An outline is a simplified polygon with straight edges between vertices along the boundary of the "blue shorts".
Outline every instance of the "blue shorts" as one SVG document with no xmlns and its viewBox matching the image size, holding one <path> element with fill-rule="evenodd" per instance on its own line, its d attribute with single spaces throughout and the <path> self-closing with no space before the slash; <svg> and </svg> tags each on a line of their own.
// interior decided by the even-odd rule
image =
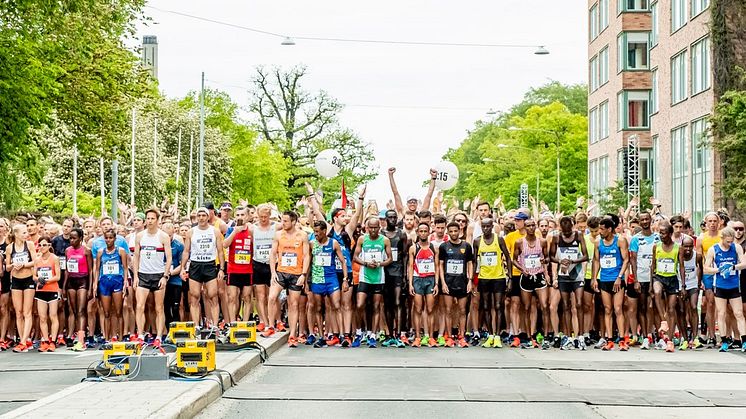
<svg viewBox="0 0 746 419">
<path fill-rule="evenodd" d="M 335 277 L 333 280 L 322 284 L 317 284 L 311 283 L 310 291 L 315 294 L 323 296 L 331 296 L 332 294 L 340 289 L 339 283 Z"/>
<path fill-rule="evenodd" d="M 703 273 L 703 283 L 705 290 L 713 290 L 714 288 L 714 275 L 704 275 Z"/>
<path fill-rule="evenodd" d="M 122 292 L 124 286 L 124 282 L 123 277 L 119 276 L 107 277 L 100 277 L 98 284 L 98 292 L 99 296 L 103 296 L 110 297 L 113 293 Z"/>
</svg>

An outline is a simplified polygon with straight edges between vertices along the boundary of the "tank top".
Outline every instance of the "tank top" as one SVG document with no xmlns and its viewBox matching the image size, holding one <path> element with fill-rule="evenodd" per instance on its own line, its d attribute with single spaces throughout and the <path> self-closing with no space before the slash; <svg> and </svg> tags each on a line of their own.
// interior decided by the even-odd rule
<svg viewBox="0 0 746 419">
<path fill-rule="evenodd" d="M 211 226 L 204 230 L 198 227 L 193 227 L 190 242 L 190 261 L 197 262 L 214 262 L 217 258 L 217 247 L 216 232 L 214 228 Z"/>
<path fill-rule="evenodd" d="M 738 271 L 735 270 L 735 266 L 738 262 L 739 264 L 737 251 L 734 244 L 731 245 L 728 250 L 722 249 L 721 244 L 718 243 L 713 246 L 715 255 L 714 258 L 715 267 L 718 268 L 726 264 L 730 264 L 732 267 L 723 273 L 718 273 L 714 275 L 714 287 L 725 289 L 734 289 L 739 288 L 739 278 Z"/>
<path fill-rule="evenodd" d="M 347 232 L 343 229 L 341 233 L 337 233 L 335 229 L 331 228 L 327 236 L 337 241 L 341 247 L 342 253 L 345 258 L 347 264 L 348 272 L 349 274 L 352 270 L 352 252 L 350 251 L 351 247 L 352 241 Z M 341 261 L 340 261 L 335 258 L 335 270 L 341 273 L 342 267 Z"/>
<path fill-rule="evenodd" d="M 479 268 L 478 279 L 503 279 L 506 277 L 503 265 L 504 259 L 499 243 L 499 238 L 495 235 L 493 235 L 493 241 L 489 244 L 486 243 L 483 236 L 480 236 L 478 255 Z"/>
<path fill-rule="evenodd" d="M 473 259 L 471 248 L 468 243 L 462 241 L 457 245 L 450 241 L 446 241 L 439 246 L 439 259 L 444 261 L 444 277 L 452 283 L 465 283 L 467 279 L 467 262 Z"/>
<path fill-rule="evenodd" d="M 392 263 L 384 268 L 385 273 L 387 277 L 404 277 L 404 242 L 402 239 L 402 230 L 398 228 L 391 232 L 385 230 L 383 234 L 391 241 Z"/>
<path fill-rule="evenodd" d="M 337 281 L 337 272 L 335 262 L 337 258 L 334 249 L 334 245 L 335 241 L 332 239 L 327 239 L 326 243 L 322 245 L 316 240 L 311 241 L 312 253 L 312 273 L 311 282 L 314 284 L 319 284 L 332 283 L 332 281 Z"/>
<path fill-rule="evenodd" d="M 719 230 L 717 235 L 713 237 L 706 233 L 702 235 L 701 241 L 703 250 L 703 255 L 707 255 L 710 248 L 714 245 L 719 242 L 720 238 Z M 703 271 L 703 281 L 708 280 L 712 280 L 714 276 L 713 274 L 705 274 Z"/>
<path fill-rule="evenodd" d="M 653 247 L 660 243 L 659 235 L 656 233 L 646 236 L 641 233 L 637 233 L 632 238 L 630 242 L 630 251 L 633 251 L 637 253 L 636 264 L 637 280 L 642 283 L 647 283 L 651 281 L 652 253 Z"/>
<path fill-rule="evenodd" d="M 15 243 L 11 243 L 8 245 L 11 249 L 11 259 L 12 263 L 20 263 L 25 264 L 31 262 L 31 255 L 29 251 L 28 244 L 24 241 L 23 248 L 20 252 L 16 250 Z"/>
<path fill-rule="evenodd" d="M 108 249 L 104 247 L 101 257 L 101 264 L 99 278 L 101 279 L 122 281 L 123 277 L 123 262 L 119 253 L 120 248 L 116 246 L 110 254 Z"/>
<path fill-rule="evenodd" d="M 280 234 L 278 241 L 278 251 L 279 257 L 277 271 L 283 273 L 295 275 L 301 275 L 303 272 L 303 264 L 304 254 L 303 243 L 299 236 L 301 233 L 294 232 L 291 237 L 284 229 Z"/>
<path fill-rule="evenodd" d="M 544 269 L 542 264 L 543 252 L 541 245 L 540 238 L 536 238 L 533 246 L 528 245 L 528 240 L 524 237 L 522 241 L 522 252 L 519 258 L 526 272 L 531 275 L 535 275 L 544 272 Z"/>
<path fill-rule="evenodd" d="M 586 247 L 589 257 L 589 261 L 586 265 L 585 279 L 589 280 L 592 279 L 592 262 L 594 257 L 595 249 L 595 242 L 590 234 L 585 234 L 584 238 L 586 242 Z"/>
<path fill-rule="evenodd" d="M 602 236 L 599 241 L 598 250 L 600 266 L 599 281 L 604 282 L 613 282 L 618 278 L 622 268 L 623 260 L 618 243 L 618 235 L 615 234 L 610 245 L 606 245 Z"/>
<path fill-rule="evenodd" d="M 385 245 L 384 236 L 380 234 L 376 240 L 371 239 L 369 235 L 365 234 L 362 239 L 360 260 L 361 259 L 365 262 L 382 262 L 384 259 Z M 371 268 L 365 266 L 361 266 L 361 270 L 360 281 L 369 284 L 383 284 L 385 280 L 383 273 L 383 267 Z"/>
<path fill-rule="evenodd" d="M 48 258 L 46 261 L 41 257 L 38 258 L 36 262 L 36 268 L 37 278 L 47 281 L 51 281 L 58 270 L 58 258 L 54 255 L 50 253 Z M 38 291 L 49 292 L 56 292 L 60 290 L 58 280 L 53 282 L 47 282 L 44 286 L 37 288 Z"/>
<path fill-rule="evenodd" d="M 557 242 L 556 258 L 560 260 L 569 259 L 572 261 L 581 258 L 582 252 L 580 234 L 574 231 L 571 242 L 566 242 L 564 237 L 561 233 L 554 237 Z M 582 265 L 575 263 L 570 263 L 566 268 L 558 264 L 558 277 L 569 277 L 575 279 L 579 276 Z"/>
<path fill-rule="evenodd" d="M 67 272 L 70 277 L 79 278 L 87 276 L 89 271 L 88 262 L 86 256 L 86 248 L 82 245 L 76 249 L 71 246 L 66 251 L 66 267 Z"/>
<path fill-rule="evenodd" d="M 692 256 L 689 260 L 684 260 L 685 278 L 685 284 L 686 290 L 695 289 L 698 287 L 697 267 L 696 264 L 697 256 L 696 251 L 693 251 Z"/>
<path fill-rule="evenodd" d="M 655 245 L 656 249 L 656 275 L 669 278 L 677 275 L 679 247 L 678 243 L 673 243 L 671 250 L 665 252 L 663 243 L 660 242 Z"/>
<path fill-rule="evenodd" d="M 414 261 L 413 270 L 413 275 L 422 278 L 429 278 L 435 276 L 435 252 L 432 244 L 429 242 L 427 247 L 421 247 L 419 243 L 415 243 Z"/>
<path fill-rule="evenodd" d="M 259 263 L 268 264 L 269 262 L 271 249 L 276 232 L 275 225 L 274 223 L 270 223 L 270 225 L 267 229 L 263 229 L 258 225 L 255 226 L 253 236 L 253 259 L 255 263 Z"/>
<path fill-rule="evenodd" d="M 252 257 L 253 240 L 251 231 L 247 229 L 236 233 L 229 247 L 228 258 L 228 273 L 249 274 L 253 272 Z"/>
<path fill-rule="evenodd" d="M 139 273 L 152 274 L 161 274 L 165 272 L 165 249 L 160 239 L 160 230 L 153 235 L 149 234 L 147 230 L 144 230 L 140 243 L 140 256 L 138 270 Z"/>
<path fill-rule="evenodd" d="M 483 233 L 482 229 L 481 228 L 481 220 L 478 220 L 473 222 L 473 234 L 472 236 L 474 240 L 475 239 L 482 237 Z"/>
</svg>

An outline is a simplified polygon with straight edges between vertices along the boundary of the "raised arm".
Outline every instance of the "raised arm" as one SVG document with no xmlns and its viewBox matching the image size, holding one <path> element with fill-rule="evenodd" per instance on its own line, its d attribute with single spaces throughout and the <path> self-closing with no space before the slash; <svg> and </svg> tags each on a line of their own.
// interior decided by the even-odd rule
<svg viewBox="0 0 746 419">
<path fill-rule="evenodd" d="M 352 237 L 357 227 L 360 223 L 363 217 L 363 213 L 365 212 L 364 206 L 364 202 L 367 190 L 367 185 L 364 185 L 359 191 L 355 206 L 355 212 L 351 218 L 345 229 L 349 236 Z"/>
<path fill-rule="evenodd" d="M 396 170 L 395 166 L 388 169 L 389 181 L 393 196 L 394 196 L 395 209 L 400 218 L 403 217 L 404 212 L 404 208 L 403 203 L 394 179 L 394 174 Z"/>
<path fill-rule="evenodd" d="M 429 185 L 428 190 L 423 200 L 420 210 L 421 211 L 430 209 L 432 198 L 435 188 L 435 181 L 437 177 L 438 172 L 434 169 L 430 169 L 429 174 L 430 172 L 430 181 Z"/>
</svg>

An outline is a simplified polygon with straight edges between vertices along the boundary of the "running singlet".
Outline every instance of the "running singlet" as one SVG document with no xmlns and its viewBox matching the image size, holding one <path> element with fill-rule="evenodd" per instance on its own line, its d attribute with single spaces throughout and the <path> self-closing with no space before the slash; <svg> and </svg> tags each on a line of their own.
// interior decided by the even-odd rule
<svg viewBox="0 0 746 419">
<path fill-rule="evenodd" d="M 629 245 L 629 251 L 637 253 L 636 269 L 637 271 L 637 280 L 642 283 L 646 283 L 651 281 L 652 252 L 655 245 L 660 242 L 659 235 L 655 233 L 645 237 L 641 232 L 634 235 L 631 239 Z"/>
<path fill-rule="evenodd" d="M 703 255 L 707 255 L 710 248 L 714 245 L 719 242 L 720 238 L 719 231 L 716 236 L 712 237 L 707 233 L 703 234 L 701 241 L 702 245 Z M 703 271 L 703 282 L 706 283 L 713 280 L 714 276 L 713 274 L 705 274 Z"/>
<path fill-rule="evenodd" d="M 294 233 L 292 237 L 288 235 L 285 231 L 282 231 L 278 240 L 278 253 L 279 257 L 277 271 L 283 273 L 295 275 L 301 275 L 303 272 L 303 260 L 304 256 L 303 251 L 303 243 L 298 237 L 299 233 Z"/>
<path fill-rule="evenodd" d="M 674 243 L 670 251 L 665 251 L 663 248 L 663 244 L 662 242 L 656 245 L 656 275 L 669 278 L 677 275 L 679 248 L 678 244 Z"/>
<path fill-rule="evenodd" d="M 565 242 L 565 237 L 561 234 L 555 236 L 554 240 L 557 240 L 557 248 L 556 259 L 561 260 L 568 259 L 572 261 L 578 260 L 582 255 L 582 251 L 579 232 L 573 232 L 572 240 L 569 242 Z M 579 280 L 579 276 L 582 265 L 572 262 L 566 267 L 558 264 L 558 278 L 563 277 L 568 277 L 574 280 Z"/>
<path fill-rule="evenodd" d="M 600 266 L 599 281 L 604 282 L 613 282 L 618 278 L 622 268 L 623 260 L 618 243 L 618 235 L 614 234 L 613 240 L 610 245 L 606 245 L 603 238 L 600 237 L 598 250 Z"/>
<path fill-rule="evenodd" d="M 714 252 L 714 259 L 715 267 L 719 269 L 725 266 L 730 267 L 724 272 L 720 272 L 714 275 L 714 287 L 724 289 L 734 289 L 739 288 L 739 277 L 738 273 L 735 269 L 735 265 L 738 264 L 738 254 L 735 246 L 737 245 L 732 243 L 728 250 L 723 250 L 720 243 L 713 246 Z"/>
<path fill-rule="evenodd" d="M 365 234 L 362 239 L 361 251 L 360 258 L 365 262 L 383 262 L 385 255 L 385 243 L 383 235 L 379 235 L 377 239 L 373 240 L 368 234 Z M 383 284 L 385 281 L 383 273 L 383 267 L 371 268 L 365 266 L 361 266 L 361 270 L 360 281 L 369 284 Z"/>
<path fill-rule="evenodd" d="M 102 236 L 95 238 L 91 244 L 91 252 L 94 258 L 98 255 L 98 251 L 102 249 L 106 249 L 106 245 L 105 238 Z M 127 240 L 123 237 L 119 235 L 115 235 L 115 247 L 124 249 L 125 251 L 129 251 L 129 246 Z"/>
<path fill-rule="evenodd" d="M 334 249 L 334 240 L 328 239 L 324 245 L 319 244 L 316 240 L 311 240 L 312 254 L 313 259 L 312 261 L 311 282 L 314 284 L 332 284 L 338 282 L 337 278 L 335 261 L 337 258 Z"/>
<path fill-rule="evenodd" d="M 686 290 L 694 289 L 698 288 L 698 282 L 696 260 L 696 251 L 693 251 L 692 256 L 689 260 L 684 260 L 684 266 L 686 278 L 685 281 L 685 286 Z"/>
<path fill-rule="evenodd" d="M 537 236 L 533 246 L 530 246 L 526 238 L 522 239 L 522 252 L 520 256 L 520 260 L 526 272 L 531 275 L 535 275 L 544 272 L 544 269 L 542 263 L 543 251 L 540 240 Z"/>
<path fill-rule="evenodd" d="M 424 278 L 435 277 L 435 254 L 433 245 L 429 243 L 427 247 L 420 247 L 419 243 L 415 243 L 415 249 L 413 271 L 413 275 L 417 277 Z"/>
<path fill-rule="evenodd" d="M 65 251 L 70 245 L 70 239 L 65 239 L 63 235 L 58 235 L 52 239 L 52 249 L 54 250 L 54 254 L 59 258 L 59 263 L 61 270 L 66 270 L 66 265 Z"/>
<path fill-rule="evenodd" d="M 252 250 L 253 244 L 252 235 L 250 231 L 248 229 L 236 233 L 229 247 L 228 258 L 228 274 L 232 273 L 249 274 L 253 272 L 252 257 Z"/>
<path fill-rule="evenodd" d="M 152 274 L 161 274 L 165 272 L 165 249 L 160 239 L 160 230 L 153 235 L 149 234 L 146 229 L 143 233 L 140 243 L 140 256 L 138 270 L 139 273 Z"/>
<path fill-rule="evenodd" d="M 111 254 L 108 249 L 104 248 L 101 257 L 101 265 L 99 279 L 122 281 L 123 279 L 123 263 L 120 256 L 118 247 L 115 247 Z"/>
<path fill-rule="evenodd" d="M 255 225 L 253 239 L 254 240 L 253 247 L 253 256 L 254 262 L 268 264 L 269 262 L 271 249 L 276 231 L 274 223 L 270 223 L 270 226 L 266 229 L 262 229 L 259 225 Z"/>
<path fill-rule="evenodd" d="M 217 258 L 217 246 L 216 233 L 214 228 L 211 226 L 204 230 L 198 227 L 192 228 L 190 252 L 190 261 L 199 262 L 214 262 Z"/>
<path fill-rule="evenodd" d="M 457 283 L 460 284 L 466 284 L 467 278 L 467 262 L 473 259 L 473 253 L 470 245 L 464 241 L 457 245 L 453 244 L 450 240 L 441 244 L 439 248 L 439 260 L 444 261 L 445 279 L 451 284 Z"/>
<path fill-rule="evenodd" d="M 384 231 L 384 233 L 388 239 L 389 238 L 391 245 L 392 259 L 392 263 L 384 268 L 385 273 L 387 277 L 404 277 L 404 247 L 405 243 L 402 239 L 402 230 L 398 228 L 393 231 L 394 232 Z M 388 235 L 392 233 L 394 235 Z"/>
<path fill-rule="evenodd" d="M 76 249 L 73 247 L 69 247 L 66 251 L 66 267 L 69 276 L 77 278 L 88 276 L 89 269 L 86 254 L 86 249 L 82 245 Z"/>
<path fill-rule="evenodd" d="M 506 277 L 503 265 L 503 255 L 499 244 L 499 240 L 497 236 L 493 234 L 493 241 L 489 244 L 486 243 L 483 236 L 480 236 L 480 239 L 478 253 L 479 268 L 478 278 L 487 280 L 492 279 L 503 279 Z"/>
<path fill-rule="evenodd" d="M 25 264 L 30 262 L 31 258 L 28 246 L 24 241 L 23 250 L 20 251 L 16 251 L 14 242 L 8 245 L 11 249 L 11 260 L 13 264 L 18 263 Z"/>
<path fill-rule="evenodd" d="M 521 234 L 520 231 L 516 230 L 506 235 L 504 239 L 511 259 L 514 253 L 514 246 L 518 239 L 525 237 L 525 234 Z M 515 276 L 521 275 L 521 272 L 514 266 L 512 270 L 512 275 Z"/>
<path fill-rule="evenodd" d="M 49 255 L 48 259 L 45 261 L 40 257 L 37 263 L 36 267 L 37 279 L 48 281 L 45 285 L 37 289 L 38 291 L 51 292 L 56 292 L 60 290 L 58 281 L 50 282 L 57 272 L 57 258 L 53 255 Z"/>
<path fill-rule="evenodd" d="M 585 279 L 590 280 L 592 279 L 592 262 L 594 257 L 595 249 L 595 242 L 590 234 L 585 234 L 584 238 L 586 242 L 586 247 L 589 257 L 589 261 L 586 265 Z"/>
<path fill-rule="evenodd" d="M 331 227 L 331 230 L 327 236 L 337 241 L 341 247 L 342 253 L 345 258 L 347 265 L 348 274 L 352 271 L 352 253 L 350 250 L 352 241 L 344 228 L 341 233 L 337 233 L 335 229 Z M 341 261 L 340 261 L 335 258 L 335 270 L 341 273 L 342 267 Z"/>
</svg>

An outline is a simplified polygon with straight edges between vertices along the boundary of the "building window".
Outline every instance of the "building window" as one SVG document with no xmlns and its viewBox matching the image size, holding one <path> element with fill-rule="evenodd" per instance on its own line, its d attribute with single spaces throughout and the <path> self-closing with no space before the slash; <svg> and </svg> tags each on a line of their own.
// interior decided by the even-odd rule
<svg viewBox="0 0 746 419">
<path fill-rule="evenodd" d="M 600 32 L 599 27 L 599 16 L 597 4 L 594 4 L 589 11 L 589 32 L 590 40 L 594 40 Z"/>
<path fill-rule="evenodd" d="M 605 197 L 605 192 L 608 187 L 609 170 L 608 163 L 608 156 L 604 156 L 599 158 L 598 169 L 598 193 L 601 197 Z"/>
<path fill-rule="evenodd" d="M 671 33 L 675 32 L 682 27 L 687 23 L 687 6 L 688 0 L 671 0 Z"/>
<path fill-rule="evenodd" d="M 589 111 L 589 121 L 588 125 L 589 133 L 589 140 L 591 144 L 595 143 L 599 140 L 598 133 L 598 109 L 595 107 Z"/>
<path fill-rule="evenodd" d="M 657 68 L 652 71 L 651 83 L 652 81 L 652 88 L 650 98 L 650 102 L 651 115 L 657 113 L 658 111 L 659 100 L 658 99 L 658 72 Z"/>
<path fill-rule="evenodd" d="M 621 131 L 626 127 L 625 118 L 625 111 L 626 103 L 625 92 L 624 91 L 617 93 L 617 131 Z"/>
<path fill-rule="evenodd" d="M 651 47 L 658 44 L 659 30 L 659 25 L 658 21 L 659 17 L 658 12 L 658 3 L 656 2 L 651 5 L 650 11 L 651 9 L 651 20 L 652 24 L 651 31 Z"/>
<path fill-rule="evenodd" d="M 589 85 L 591 93 L 592 92 L 599 88 L 599 64 L 598 57 L 594 56 L 590 61 L 590 66 Z"/>
<path fill-rule="evenodd" d="M 692 74 L 691 79 L 692 84 L 691 89 L 692 95 L 699 93 L 710 88 L 710 69 L 709 38 L 705 38 L 692 45 L 691 56 L 691 70 Z"/>
<path fill-rule="evenodd" d="M 599 105 L 598 111 L 599 117 L 599 140 L 602 140 L 609 137 L 609 125 L 608 104 L 608 100 Z"/>
<path fill-rule="evenodd" d="M 708 142 L 707 134 L 708 126 L 705 118 L 703 118 L 692 122 L 691 126 L 692 154 L 692 173 L 693 179 L 692 186 L 693 210 L 692 212 L 693 220 L 697 223 L 702 220 L 705 214 L 712 209 L 712 188 L 711 159 L 712 157 L 711 148 Z"/>
<path fill-rule="evenodd" d="M 671 131 L 672 163 L 672 200 L 673 204 L 672 208 L 673 214 L 681 214 L 687 210 L 687 158 L 686 125 Z"/>
<path fill-rule="evenodd" d="M 644 12 L 649 10 L 649 0 L 618 0 L 618 12 L 631 11 L 640 12 Z"/>
<path fill-rule="evenodd" d="M 687 98 L 687 83 L 686 60 L 686 51 L 682 51 L 671 59 L 671 100 L 672 105 L 679 103 Z"/>
<path fill-rule="evenodd" d="M 658 192 L 659 184 L 659 175 L 657 166 L 656 162 L 660 162 L 659 148 L 659 144 L 658 135 L 652 137 L 652 146 L 653 144 L 652 153 L 652 159 L 650 159 L 650 170 L 652 185 L 653 192 L 653 196 L 659 196 Z"/>
<path fill-rule="evenodd" d="M 618 114 L 620 129 L 647 129 L 649 126 L 649 109 L 650 91 L 623 91 L 618 94 Z"/>
<path fill-rule="evenodd" d="M 627 154 L 625 149 L 622 148 L 617 151 L 617 163 L 616 178 L 618 182 L 624 182 L 626 188 L 628 180 L 627 177 Z"/>
<path fill-rule="evenodd" d="M 703 11 L 708 8 L 710 1 L 708 0 L 692 0 L 692 18 L 693 18 L 698 15 Z"/>
<path fill-rule="evenodd" d="M 622 32 L 618 38 L 618 46 L 619 50 L 618 59 L 618 70 L 644 70 L 649 68 L 649 32 Z"/>
<path fill-rule="evenodd" d="M 609 78 L 609 64 L 608 66 L 609 58 L 608 60 L 609 55 L 608 46 L 602 49 L 599 53 L 598 57 L 599 67 L 599 86 L 601 86 L 608 82 Z"/>
<path fill-rule="evenodd" d="M 597 165 L 597 160 L 593 160 L 589 161 L 588 168 L 588 175 L 589 183 L 588 181 L 589 189 L 589 196 L 592 196 L 594 201 L 597 201 L 596 197 L 597 195 L 598 176 Z"/>
<path fill-rule="evenodd" d="M 599 33 L 608 27 L 609 21 L 609 0 L 599 0 L 598 6 L 599 14 Z"/>
</svg>

